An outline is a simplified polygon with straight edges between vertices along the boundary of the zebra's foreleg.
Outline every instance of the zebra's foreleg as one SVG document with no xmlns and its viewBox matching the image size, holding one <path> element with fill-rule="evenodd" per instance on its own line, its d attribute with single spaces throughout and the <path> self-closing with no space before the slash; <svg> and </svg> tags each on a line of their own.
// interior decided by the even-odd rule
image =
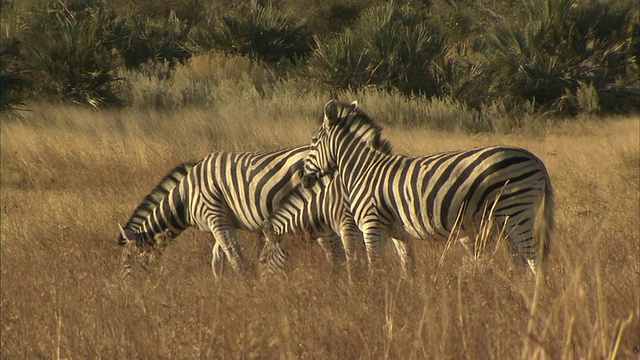
<svg viewBox="0 0 640 360">
<path fill-rule="evenodd" d="M 363 239 L 359 230 L 353 223 L 353 227 L 343 227 L 341 234 L 342 242 L 345 253 L 347 272 L 350 284 L 352 283 L 357 269 L 360 265 L 360 258 L 358 254 L 363 243 Z"/>
<path fill-rule="evenodd" d="M 264 241 L 262 249 L 260 252 L 260 263 L 262 268 L 261 275 L 263 278 L 272 277 L 282 277 L 286 276 L 285 268 L 288 257 L 288 253 L 282 249 L 280 242 L 273 242 L 268 239 L 263 239 Z"/>
<path fill-rule="evenodd" d="M 370 272 L 374 272 L 382 269 L 382 265 L 385 261 L 385 250 L 386 240 L 388 236 L 387 234 L 380 234 L 378 229 L 368 229 L 363 231 L 364 235 L 364 239 L 366 251 L 368 259 L 369 267 Z"/>
<path fill-rule="evenodd" d="M 470 235 L 465 235 L 467 236 L 460 237 L 458 240 L 463 246 L 470 256 L 475 259 L 476 255 L 475 250 L 475 242 Z"/>
<path fill-rule="evenodd" d="M 263 245 L 269 242 L 276 244 L 280 244 L 280 236 L 276 234 L 275 230 L 271 221 L 272 220 L 266 219 L 262 224 L 262 229 L 263 237 L 261 237 L 261 240 L 265 241 Z"/>
<path fill-rule="evenodd" d="M 214 244 L 212 252 L 212 256 L 211 265 L 213 273 L 215 278 L 219 278 L 221 277 L 224 265 L 224 253 L 219 243 L 214 238 L 213 240 Z"/>
<path fill-rule="evenodd" d="M 392 238 L 394 244 L 397 252 L 400 258 L 403 272 L 403 274 L 411 278 L 413 278 L 416 272 L 415 259 L 413 248 L 408 240 Z"/>
<path fill-rule="evenodd" d="M 318 242 L 325 252 L 327 258 L 332 265 L 335 271 L 340 263 L 344 263 L 345 259 L 345 254 L 340 237 L 336 233 L 332 232 L 324 236 L 318 237 Z"/>
<path fill-rule="evenodd" d="M 263 245 L 260 254 L 260 262 L 262 269 L 262 277 L 275 276 L 279 276 L 281 277 L 286 275 L 285 268 L 288 257 L 288 253 L 282 249 L 280 236 L 276 234 L 273 225 L 270 220 L 265 220 L 262 225 L 262 229 L 263 235 L 260 239 Z"/>
</svg>

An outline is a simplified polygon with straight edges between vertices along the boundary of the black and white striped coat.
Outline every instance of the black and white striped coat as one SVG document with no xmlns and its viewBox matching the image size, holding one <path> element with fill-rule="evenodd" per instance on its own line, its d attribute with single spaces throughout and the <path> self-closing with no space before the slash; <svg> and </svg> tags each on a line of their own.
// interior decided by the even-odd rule
<svg viewBox="0 0 640 360">
<path fill-rule="evenodd" d="M 318 177 L 337 171 L 341 174 L 342 185 L 349 201 L 349 209 L 363 234 L 370 264 L 383 255 L 384 240 L 391 234 L 403 233 L 415 238 L 430 238 L 447 239 L 457 221 L 462 229 L 461 241 L 467 245 L 474 243 L 468 239 L 474 226 L 489 215 L 488 209 L 492 209 L 491 218 L 504 228 L 511 250 L 527 261 L 534 272 L 539 258 L 547 253 L 554 222 L 553 215 L 553 194 L 548 174 L 541 160 L 526 150 L 508 146 L 496 146 L 415 157 L 388 154 L 391 145 L 380 137 L 381 130 L 366 113 L 357 108 L 357 104 L 331 101 L 325 106 L 323 124 L 314 136 L 309 153 L 304 162 L 302 183 L 306 186 L 312 185 Z"/>
<path fill-rule="evenodd" d="M 222 254 L 224 254 L 234 269 L 240 272 L 243 267 L 243 255 L 235 234 L 236 229 L 259 232 L 263 223 L 280 202 L 299 182 L 298 172 L 303 158 L 307 155 L 308 146 L 299 146 L 281 150 L 249 153 L 213 152 L 196 164 L 182 164 L 167 175 L 136 209 L 121 231 L 118 241 L 121 245 L 134 241 L 139 247 L 155 247 L 157 238 L 162 238 L 165 242 L 176 237 L 189 226 L 211 232 L 215 240 L 213 251 L 212 265 L 215 275 L 219 274 Z"/>
<path fill-rule="evenodd" d="M 346 259 L 349 264 L 354 263 L 357 252 L 356 248 L 362 241 L 361 234 L 347 208 L 342 192 L 338 174 L 334 173 L 320 179 L 315 185 L 310 188 L 299 186 L 293 189 L 264 223 L 263 232 L 268 241 L 275 243 L 279 243 L 280 236 L 286 233 L 306 233 L 317 239 L 327 254 L 331 262 L 335 264 L 344 260 L 346 251 Z"/>
</svg>

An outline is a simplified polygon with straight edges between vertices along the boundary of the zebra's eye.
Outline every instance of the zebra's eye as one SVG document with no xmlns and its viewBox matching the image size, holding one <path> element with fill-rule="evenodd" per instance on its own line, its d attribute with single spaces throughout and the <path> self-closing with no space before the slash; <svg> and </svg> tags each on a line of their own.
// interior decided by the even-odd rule
<svg viewBox="0 0 640 360">
<path fill-rule="evenodd" d="M 317 136 L 313 136 L 311 141 L 313 142 L 311 143 L 316 143 L 318 141 L 318 137 Z"/>
</svg>

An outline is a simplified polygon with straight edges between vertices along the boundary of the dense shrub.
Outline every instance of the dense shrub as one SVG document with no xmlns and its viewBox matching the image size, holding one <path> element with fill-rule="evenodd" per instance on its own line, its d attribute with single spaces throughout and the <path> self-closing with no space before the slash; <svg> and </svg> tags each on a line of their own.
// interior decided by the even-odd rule
<svg viewBox="0 0 640 360">
<path fill-rule="evenodd" d="M 152 20 L 154 22 L 163 22 L 172 16 L 176 17 L 187 24 L 191 26 L 204 22 L 214 8 L 221 8 L 229 5 L 230 0 L 218 0 L 214 1 L 206 0 L 172 0 L 168 1 L 148 0 L 138 0 L 134 1 L 128 0 L 104 0 L 115 11 L 119 18 L 125 19 L 130 17 L 135 18 Z"/>
<path fill-rule="evenodd" d="M 269 4 L 264 6 L 243 7 L 230 12 L 217 21 L 210 23 L 207 30 L 203 34 L 211 39 L 213 47 L 232 54 L 248 56 L 252 59 L 273 63 L 286 59 L 294 63 L 299 59 L 305 57 L 312 49 L 312 39 L 311 34 L 307 28 L 304 21 L 296 19 L 292 13 Z"/>
<path fill-rule="evenodd" d="M 482 118 L 487 109 L 500 109 L 512 115 L 552 112 L 562 114 L 607 113 L 640 109 L 640 11 L 632 0 L 540 0 L 444 1 L 398 0 L 391 2 L 376 0 L 305 2 L 294 0 L 256 0 L 249 2 L 191 0 L 130 2 L 122 0 L 3 1 L 1 70 L 3 111 L 32 98 L 75 102 L 96 106 L 122 103 L 133 98 L 122 92 L 129 79 L 149 78 L 155 90 L 171 93 L 163 87 L 176 86 L 177 82 L 162 82 L 175 76 L 177 65 L 188 65 L 193 54 L 211 52 L 243 57 L 273 75 L 273 85 L 256 87 L 256 93 L 266 97 L 264 89 L 289 84 L 302 91 L 338 94 L 343 90 L 380 89 L 428 99 L 449 100 Z M 165 104 L 186 104 L 211 103 L 217 85 L 197 78 L 192 85 L 179 87 L 183 98 Z"/>
<path fill-rule="evenodd" d="M 328 85 L 330 89 L 357 89 L 372 84 L 373 73 L 371 67 L 373 61 L 367 47 L 365 40 L 357 34 L 355 34 L 351 31 L 347 31 L 326 42 L 319 41 L 318 46 L 309 60 L 309 69 L 312 76 L 317 81 L 322 84 Z"/>
<path fill-rule="evenodd" d="M 23 105 L 27 83 L 23 70 L 20 69 L 19 62 L 21 56 L 19 48 L 19 42 L 16 38 L 10 39 L 3 36 L 0 42 L 0 112 L 10 112 L 17 109 L 18 106 Z"/>
<path fill-rule="evenodd" d="M 119 61 L 112 53 L 113 45 L 110 40 L 115 19 L 115 15 L 101 6 L 98 1 L 53 2 L 48 5 L 34 9 L 30 23 L 23 33 L 24 38 L 25 68 L 30 73 L 35 92 L 59 101 L 71 101 L 96 107 L 105 104 L 118 104 L 122 102 L 118 95 L 124 80 L 118 76 Z"/>
<path fill-rule="evenodd" d="M 183 64 L 192 56 L 193 50 L 190 41 L 190 32 L 191 28 L 179 20 L 172 11 L 166 20 L 162 21 L 153 20 L 149 18 L 131 17 L 120 20 L 114 30 L 114 45 L 119 51 L 123 58 L 125 66 L 129 69 L 137 69 L 147 62 L 167 62 L 172 68 L 179 63 Z"/>
<path fill-rule="evenodd" d="M 569 114 L 580 112 L 588 87 L 593 98 L 587 102 L 592 111 L 597 98 L 599 110 L 606 111 L 624 110 L 637 99 L 637 84 L 626 83 L 638 77 L 638 67 L 632 55 L 634 43 L 632 17 L 633 9 L 610 2 L 590 1 L 575 3 L 569 0 L 533 0 L 528 3 L 531 19 L 523 28 L 505 25 L 495 27 L 490 33 L 486 62 L 481 65 L 483 70 L 478 84 L 489 84 L 488 95 L 497 98 L 501 97 L 514 107 L 524 103 L 534 104 L 535 108 Z"/>
<path fill-rule="evenodd" d="M 24 17 L 24 23 L 15 37 L 19 37 L 23 57 L 12 68 L 14 74 L 29 74 L 31 96 L 61 101 L 70 101 L 95 107 L 106 105 L 120 105 L 125 103 L 120 92 L 127 83 L 121 75 L 123 66 L 128 69 L 146 69 L 151 63 L 161 63 L 171 70 L 179 63 L 185 63 L 192 55 L 189 40 L 189 27 L 183 23 L 173 14 L 164 22 L 138 17 L 120 18 L 100 0 L 63 0 L 31 7 Z M 7 82 L 3 81 L 3 86 L 16 88 L 17 84 L 25 84 L 14 77 L 6 77 Z M 8 54 L 3 56 L 3 76 L 8 76 Z M 18 92 L 2 91 L 5 97 L 14 96 Z"/>
<path fill-rule="evenodd" d="M 429 25 L 427 16 L 413 11 L 411 7 L 398 7 L 392 3 L 386 6 L 372 8 L 364 12 L 353 30 L 346 31 L 328 40 L 320 42 L 310 61 L 310 69 L 315 78 L 321 82 L 327 83 L 338 89 L 358 88 L 370 85 L 387 89 L 397 88 L 405 94 L 418 93 L 428 96 L 444 95 L 451 65 L 445 56 L 449 49 L 444 34 L 437 28 Z"/>
<path fill-rule="evenodd" d="M 351 28 L 357 21 L 365 10 L 375 5 L 376 0 L 357 0 L 353 1 L 339 0 L 315 1 L 282 0 L 282 6 L 292 11 L 300 18 L 306 19 L 308 27 L 313 30 L 314 35 L 321 38 L 327 38 L 331 36 L 342 32 L 347 29 Z"/>
</svg>

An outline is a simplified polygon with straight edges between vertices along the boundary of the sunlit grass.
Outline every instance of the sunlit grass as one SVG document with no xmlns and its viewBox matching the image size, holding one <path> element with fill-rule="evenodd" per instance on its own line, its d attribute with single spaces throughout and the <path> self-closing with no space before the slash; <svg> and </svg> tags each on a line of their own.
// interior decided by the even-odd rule
<svg viewBox="0 0 640 360">
<path fill-rule="evenodd" d="M 244 280 L 229 271 L 216 283 L 210 270 L 211 238 L 204 233 L 189 229 L 146 269 L 134 267 L 131 277 L 121 280 L 120 249 L 116 244 L 117 222 L 124 222 L 141 199 L 177 163 L 200 158 L 212 151 L 249 151 L 278 148 L 309 142 L 327 98 L 316 94 L 258 98 L 231 97 L 211 108 L 187 108 L 180 111 L 97 111 L 48 105 L 37 106 L 20 120 L 4 121 L 1 130 L 1 237 L 2 299 L 0 312 L 2 357 L 12 358 L 366 358 L 420 359 L 427 358 L 521 358 L 526 342 L 530 343 L 524 358 L 635 358 L 640 351 L 640 271 L 639 267 L 640 241 L 640 126 L 637 118 L 587 119 L 537 131 L 503 135 L 492 133 L 471 136 L 460 132 L 438 132 L 425 127 L 390 124 L 395 115 L 391 100 L 378 95 L 346 94 L 345 100 L 355 100 L 385 127 L 383 133 L 398 153 L 413 155 L 493 144 L 517 145 L 535 152 L 547 165 L 556 194 L 558 228 L 551 247 L 546 284 L 532 321 L 530 315 L 534 278 L 526 269 L 512 265 L 505 244 L 486 244 L 491 256 L 479 267 L 459 244 L 454 243 L 444 256 L 445 243 L 415 241 L 418 275 L 411 281 L 402 278 L 399 261 L 390 247 L 387 252 L 388 271 L 376 282 L 363 275 L 351 286 L 343 273 L 335 276 L 318 245 L 302 238 L 286 238 L 284 244 L 294 257 L 286 280 L 261 281 L 256 275 Z M 251 264 L 257 265 L 256 235 L 241 233 L 243 249 Z"/>
</svg>

